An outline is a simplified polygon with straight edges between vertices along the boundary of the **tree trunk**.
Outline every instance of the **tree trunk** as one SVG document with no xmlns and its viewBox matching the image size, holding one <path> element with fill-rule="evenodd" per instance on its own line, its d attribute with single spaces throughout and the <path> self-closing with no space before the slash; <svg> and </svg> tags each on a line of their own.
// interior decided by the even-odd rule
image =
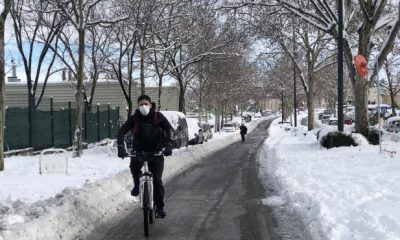
<svg viewBox="0 0 400 240">
<path fill-rule="evenodd" d="M 183 81 L 180 76 L 178 79 L 179 85 L 179 111 L 184 113 L 185 114 L 186 114 L 185 107 L 185 88 L 183 84 Z"/>
<path fill-rule="evenodd" d="M 159 82 L 158 97 L 158 105 L 157 107 L 158 111 L 161 111 L 161 103 L 162 87 L 162 76 L 159 75 Z"/>
<path fill-rule="evenodd" d="M 201 112 L 202 108 L 202 95 L 200 90 L 199 95 L 199 112 L 198 110 L 199 114 L 199 122 L 201 125 L 202 121 L 202 115 L 201 117 L 202 111 Z"/>
<path fill-rule="evenodd" d="M 77 73 L 78 77 L 77 81 L 76 102 L 76 112 L 75 131 L 74 140 L 73 153 L 73 157 L 81 157 L 82 153 L 82 114 L 83 92 L 83 76 L 85 48 L 85 29 L 78 29 L 79 39 L 79 52 L 78 69 Z"/>
<path fill-rule="evenodd" d="M 215 115 L 214 128 L 214 132 L 218 132 L 219 131 L 218 128 L 218 119 L 219 117 L 218 108 L 219 107 L 215 108 Z"/>
<path fill-rule="evenodd" d="M 5 78 L 4 57 L 4 37 L 5 19 L 1 18 L 0 19 L 0 171 L 4 171 L 4 140 L 3 142 L 4 136 L 5 116 L 6 112 L 5 103 Z"/>
<path fill-rule="evenodd" d="M 393 91 L 391 87 L 391 85 L 389 90 L 390 94 L 391 104 L 392 112 L 392 116 L 396 116 L 396 110 L 395 112 L 396 105 L 395 98 L 394 100 L 395 93 L 393 93 Z"/>
<path fill-rule="evenodd" d="M 313 130 L 314 126 L 314 94 L 310 92 L 311 93 L 307 94 L 307 100 L 308 118 L 308 131 L 309 131 Z"/>
<path fill-rule="evenodd" d="M 354 90 L 355 102 L 355 128 L 356 132 L 366 136 L 368 135 L 368 117 L 367 113 L 368 101 L 368 84 L 366 79 L 364 78 L 357 78 Z"/>
<path fill-rule="evenodd" d="M 144 53 L 144 49 L 140 49 L 140 74 L 141 90 L 141 95 L 144 95 L 145 93 L 145 87 L 144 70 L 144 59 L 145 55 Z"/>
<path fill-rule="evenodd" d="M 394 99 L 394 95 L 392 94 L 390 94 L 390 100 L 392 104 L 391 103 L 392 107 L 392 115 L 395 116 L 396 116 L 396 103 Z"/>
</svg>

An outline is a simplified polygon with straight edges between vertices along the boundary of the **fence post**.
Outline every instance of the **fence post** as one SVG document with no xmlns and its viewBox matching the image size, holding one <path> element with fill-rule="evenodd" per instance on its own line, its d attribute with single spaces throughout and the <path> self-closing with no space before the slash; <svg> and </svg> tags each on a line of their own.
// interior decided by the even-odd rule
<svg viewBox="0 0 400 240">
<path fill-rule="evenodd" d="M 54 135 L 54 108 L 53 97 L 50 97 L 50 111 L 51 127 L 51 140 L 53 148 L 55 146 Z"/>
<path fill-rule="evenodd" d="M 117 125 L 118 129 L 120 126 L 120 108 L 121 107 L 117 106 L 117 112 L 118 116 L 117 114 L 118 117 L 117 120 L 118 118 L 117 122 L 118 120 Z"/>
<path fill-rule="evenodd" d="M 84 123 L 84 141 L 87 142 L 88 142 L 87 139 L 87 106 L 88 108 L 87 103 L 87 101 L 84 101 L 84 120 L 85 118 Z"/>
<path fill-rule="evenodd" d="M 28 135 L 29 141 L 29 147 L 33 147 L 33 132 L 32 127 L 33 129 L 32 122 L 32 105 L 33 105 L 31 101 L 31 97 L 29 93 L 28 95 L 29 99 L 28 110 L 28 133 L 29 137 Z"/>
<path fill-rule="evenodd" d="M 97 107 L 97 141 L 100 142 L 100 105 L 98 102 Z"/>
<path fill-rule="evenodd" d="M 111 138 L 111 110 L 110 103 L 108 103 L 108 138 Z"/>
<path fill-rule="evenodd" d="M 71 101 L 68 101 L 69 121 L 69 135 L 68 133 L 69 139 L 69 146 L 72 146 L 72 116 Z"/>
</svg>

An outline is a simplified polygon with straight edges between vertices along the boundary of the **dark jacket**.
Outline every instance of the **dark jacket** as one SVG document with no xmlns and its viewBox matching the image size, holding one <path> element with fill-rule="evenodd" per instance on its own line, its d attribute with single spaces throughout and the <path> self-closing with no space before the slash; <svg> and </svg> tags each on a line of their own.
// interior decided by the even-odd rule
<svg viewBox="0 0 400 240">
<path fill-rule="evenodd" d="M 247 127 L 243 125 L 241 125 L 240 128 L 240 134 L 245 134 L 243 135 L 247 134 Z"/>
<path fill-rule="evenodd" d="M 137 108 L 134 114 L 130 116 L 126 122 L 121 126 L 118 132 L 117 139 L 118 145 L 124 145 L 124 136 L 128 131 L 132 130 L 134 135 L 133 148 L 136 151 L 159 151 L 164 147 L 168 147 L 172 148 L 173 144 L 173 134 L 174 130 L 168 121 L 163 114 L 159 112 L 155 112 L 153 108 L 147 116 L 143 116 Z"/>
</svg>

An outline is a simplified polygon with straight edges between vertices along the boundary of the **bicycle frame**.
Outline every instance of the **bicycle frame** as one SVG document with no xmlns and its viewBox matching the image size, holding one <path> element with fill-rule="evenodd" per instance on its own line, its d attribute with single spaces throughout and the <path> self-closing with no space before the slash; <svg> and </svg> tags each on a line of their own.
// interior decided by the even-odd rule
<svg viewBox="0 0 400 240">
<path fill-rule="evenodd" d="M 127 154 L 126 157 L 142 157 L 143 159 L 142 174 L 140 175 L 139 192 L 140 206 L 143 211 L 144 223 L 144 232 L 145 236 L 149 236 L 149 230 L 148 223 L 152 224 L 153 222 L 154 199 L 153 198 L 154 193 L 153 192 L 153 176 L 149 169 L 148 164 L 150 157 L 162 156 L 164 152 L 160 151 L 155 153 L 141 152 L 132 152 L 132 154 Z"/>
<path fill-rule="evenodd" d="M 153 180 L 152 173 L 149 171 L 148 166 L 148 162 L 146 157 L 142 168 L 142 174 L 140 177 L 140 183 L 139 187 L 140 191 L 139 190 L 140 196 L 140 205 L 142 210 L 144 208 L 143 203 L 143 195 L 144 191 L 143 191 L 145 183 L 146 181 L 149 188 L 149 209 L 153 210 L 154 209 L 153 192 Z"/>
<path fill-rule="evenodd" d="M 140 177 L 139 193 L 140 205 L 142 210 L 144 209 L 143 202 L 143 189 L 146 181 L 149 188 L 149 209 L 154 210 L 154 206 L 153 179 L 152 173 L 150 171 L 148 167 L 148 161 L 149 157 L 153 157 L 162 156 L 162 151 L 155 153 L 148 153 L 144 152 L 140 153 L 134 152 L 132 154 L 128 154 L 127 157 L 135 157 L 139 156 L 144 158 L 144 163 L 142 167 L 142 173 Z"/>
</svg>

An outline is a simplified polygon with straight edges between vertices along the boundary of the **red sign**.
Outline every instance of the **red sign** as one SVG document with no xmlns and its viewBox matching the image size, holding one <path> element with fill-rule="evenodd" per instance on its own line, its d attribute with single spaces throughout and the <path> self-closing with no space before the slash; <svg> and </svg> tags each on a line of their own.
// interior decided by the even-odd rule
<svg viewBox="0 0 400 240">
<path fill-rule="evenodd" d="M 367 62 L 364 56 L 360 55 L 357 55 L 353 58 L 354 60 L 356 71 L 361 77 L 364 77 L 368 75 L 368 67 Z"/>
</svg>

